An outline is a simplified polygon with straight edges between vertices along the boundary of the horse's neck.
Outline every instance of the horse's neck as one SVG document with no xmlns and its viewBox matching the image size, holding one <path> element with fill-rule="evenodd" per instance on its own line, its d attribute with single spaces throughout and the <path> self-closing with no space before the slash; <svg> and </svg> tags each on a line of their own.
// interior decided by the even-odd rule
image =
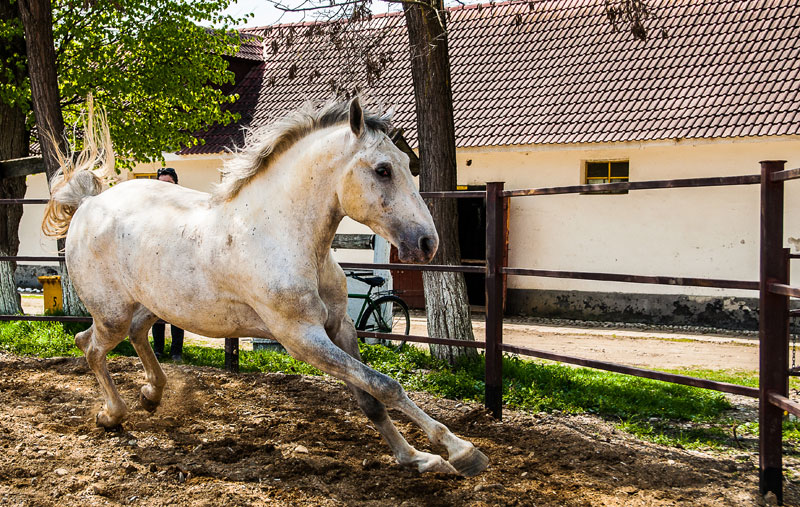
<svg viewBox="0 0 800 507">
<path fill-rule="evenodd" d="M 336 192 L 336 186 L 332 178 L 337 164 L 341 164 L 340 158 L 329 153 L 320 153 L 319 143 L 301 141 L 274 161 L 271 167 L 257 175 L 241 189 L 237 196 L 229 202 L 229 209 L 237 209 L 237 214 L 244 213 L 247 217 L 248 227 L 254 227 L 267 237 L 281 236 L 291 246 L 314 255 L 319 263 L 327 258 L 334 236 L 343 216 Z M 332 166 L 327 170 L 320 167 Z M 323 157 L 325 162 L 319 163 Z"/>
</svg>

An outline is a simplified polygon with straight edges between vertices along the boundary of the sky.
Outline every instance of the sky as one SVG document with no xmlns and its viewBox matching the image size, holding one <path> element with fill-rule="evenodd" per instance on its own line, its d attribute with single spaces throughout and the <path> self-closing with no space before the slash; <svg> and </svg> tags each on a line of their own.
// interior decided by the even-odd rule
<svg viewBox="0 0 800 507">
<path fill-rule="evenodd" d="M 250 13 L 254 13 L 254 17 L 248 18 L 246 22 L 237 26 L 238 28 L 270 25 L 278 23 L 287 23 L 304 21 L 302 13 L 284 13 L 277 9 L 268 0 L 239 0 L 231 4 L 224 12 L 224 13 L 239 17 Z M 373 14 L 385 13 L 390 9 L 394 11 L 399 8 L 399 4 L 392 4 L 385 2 L 375 1 L 373 4 Z M 300 4 L 300 0 L 284 0 L 285 4 L 292 5 Z M 309 21 L 313 20 L 313 13 L 306 14 L 306 20 Z"/>
</svg>

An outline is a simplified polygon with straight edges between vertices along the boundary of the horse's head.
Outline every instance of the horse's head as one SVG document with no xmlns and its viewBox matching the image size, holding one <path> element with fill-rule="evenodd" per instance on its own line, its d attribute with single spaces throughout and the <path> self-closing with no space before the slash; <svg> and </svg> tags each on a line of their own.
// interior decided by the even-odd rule
<svg viewBox="0 0 800 507">
<path fill-rule="evenodd" d="M 397 148 L 384 131 L 367 128 L 358 98 L 351 100 L 349 111 L 350 134 L 348 138 L 354 155 L 343 171 L 336 190 L 344 212 L 353 219 L 370 227 L 378 234 L 386 238 L 397 247 L 400 259 L 405 262 L 428 263 L 436 253 L 439 239 L 430 213 L 416 188 L 409 169 L 409 157 Z"/>
</svg>

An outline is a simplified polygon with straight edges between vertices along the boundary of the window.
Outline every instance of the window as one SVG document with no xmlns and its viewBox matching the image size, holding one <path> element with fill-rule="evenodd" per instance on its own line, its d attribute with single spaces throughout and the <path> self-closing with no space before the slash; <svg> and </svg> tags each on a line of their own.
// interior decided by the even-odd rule
<svg viewBox="0 0 800 507">
<path fill-rule="evenodd" d="M 585 161 L 585 173 L 584 184 L 600 184 L 625 182 L 629 181 L 629 160 L 611 160 L 609 161 Z M 627 193 L 627 191 L 619 191 L 607 192 L 601 193 L 619 194 Z M 601 192 L 589 192 L 592 193 L 599 193 Z"/>
<path fill-rule="evenodd" d="M 156 179 L 157 177 L 157 173 L 153 172 L 155 173 L 134 173 L 133 177 L 135 178 L 133 179 Z"/>
</svg>

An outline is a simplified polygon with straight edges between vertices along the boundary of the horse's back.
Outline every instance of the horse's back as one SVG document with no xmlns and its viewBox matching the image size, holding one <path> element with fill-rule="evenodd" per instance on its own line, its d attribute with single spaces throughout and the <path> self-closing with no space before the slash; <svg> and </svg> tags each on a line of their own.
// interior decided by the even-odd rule
<svg viewBox="0 0 800 507">
<path fill-rule="evenodd" d="M 181 266 L 191 266 L 195 261 L 198 249 L 192 247 L 192 238 L 198 238 L 207 224 L 210 195 L 168 183 L 152 180 L 133 180 L 115 186 L 97 196 L 87 199 L 75 213 L 66 240 L 66 262 L 77 284 L 86 292 L 96 285 L 111 284 L 133 290 L 149 277 L 151 282 L 163 284 L 163 280 L 157 280 L 159 273 L 181 273 Z"/>
<path fill-rule="evenodd" d="M 168 212 L 172 214 L 183 212 L 190 212 L 208 208 L 211 196 L 207 193 L 202 192 L 161 181 L 149 179 L 136 179 L 117 184 L 106 191 L 86 201 L 79 209 L 101 211 L 118 215 L 114 218 L 123 218 L 128 215 L 139 215 L 138 220 L 144 215 Z"/>
</svg>

